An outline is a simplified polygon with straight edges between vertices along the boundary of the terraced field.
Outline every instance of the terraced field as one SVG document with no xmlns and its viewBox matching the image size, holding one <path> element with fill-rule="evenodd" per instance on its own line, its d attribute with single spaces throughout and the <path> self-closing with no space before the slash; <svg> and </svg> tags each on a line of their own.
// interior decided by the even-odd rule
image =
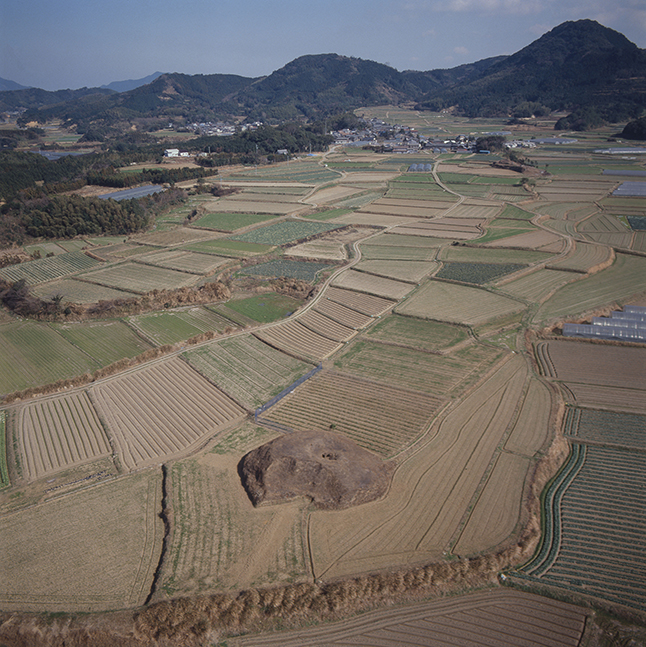
<svg viewBox="0 0 646 647">
<path fill-rule="evenodd" d="M 325 298 L 318 301 L 313 311 L 315 311 L 340 324 L 351 329 L 356 330 L 363 328 L 374 321 L 373 317 L 362 313 L 347 307 L 328 298 Z"/>
<path fill-rule="evenodd" d="M 251 335 L 246 335 L 215 342 L 188 352 L 183 355 L 192 366 L 236 401 L 251 409 L 257 408 L 311 369 L 312 365 L 296 359 L 271 347 Z"/>
<path fill-rule="evenodd" d="M 424 431 L 432 416 L 441 404 L 441 400 L 433 396 L 330 371 L 323 371 L 296 389 L 292 395 L 283 399 L 264 413 L 262 419 L 295 430 L 328 430 L 332 428 L 336 432 L 347 436 L 363 447 L 386 457 L 390 457 L 409 444 Z"/>
<path fill-rule="evenodd" d="M 150 465 L 180 454 L 203 443 L 232 423 L 242 420 L 244 410 L 180 359 L 176 358 L 96 385 L 90 391 L 90 395 L 113 441 L 119 460 L 126 469 L 132 470 L 145 465 Z"/>
<path fill-rule="evenodd" d="M 334 278 L 331 284 L 332 286 L 349 290 L 353 290 L 388 299 L 398 300 L 401 299 L 413 289 L 414 285 L 392 279 L 369 274 L 350 269 L 340 274 Z"/>
<path fill-rule="evenodd" d="M 318 311 L 310 308 L 306 313 L 298 317 L 298 322 L 316 332 L 324 336 L 339 342 L 346 342 L 357 333 L 354 329 L 339 323 Z"/>
<path fill-rule="evenodd" d="M 69 302 L 83 304 L 97 303 L 98 301 L 105 300 L 107 301 L 117 299 L 131 298 L 135 295 L 131 292 L 115 289 L 71 278 L 58 280 L 40 284 L 36 286 L 32 289 L 32 294 L 42 299 L 49 300 L 56 296 L 61 295 L 63 298 L 62 303 L 64 304 Z"/>
<path fill-rule="evenodd" d="M 416 283 L 420 281 L 426 276 L 435 272 L 439 265 L 437 262 L 411 261 L 399 260 L 365 260 L 356 265 L 355 269 L 371 274 L 402 281 Z"/>
<path fill-rule="evenodd" d="M 202 275 L 210 275 L 220 266 L 229 261 L 227 257 L 219 257 L 212 255 L 202 254 L 180 250 L 171 250 L 146 255 L 137 261 L 143 263 L 180 271 Z"/>
<path fill-rule="evenodd" d="M 122 264 L 110 266 L 100 270 L 83 274 L 82 278 L 88 281 L 114 288 L 127 290 L 137 293 L 144 294 L 154 289 L 158 290 L 179 288 L 191 285 L 197 282 L 198 278 L 194 275 L 169 269 L 150 266 L 132 262 L 127 262 Z"/>
</svg>

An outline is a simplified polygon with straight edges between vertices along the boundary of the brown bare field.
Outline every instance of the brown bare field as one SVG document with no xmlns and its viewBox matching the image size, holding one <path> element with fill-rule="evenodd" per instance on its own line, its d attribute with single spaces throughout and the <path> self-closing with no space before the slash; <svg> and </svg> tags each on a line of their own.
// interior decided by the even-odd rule
<svg viewBox="0 0 646 647">
<path fill-rule="evenodd" d="M 500 206 L 494 206 L 478 204 L 474 204 L 471 202 L 466 202 L 461 204 L 460 204 L 451 209 L 448 215 L 452 218 L 461 218 L 470 219 L 474 218 L 480 220 L 488 220 L 495 217 L 501 210 Z"/>
<path fill-rule="evenodd" d="M 490 320 L 523 310 L 526 306 L 519 302 L 484 290 L 461 285 L 434 280 L 430 280 L 422 285 L 418 290 L 405 301 L 396 307 L 395 311 L 400 314 L 451 323 L 459 323 L 469 325 L 478 325 Z"/>
<path fill-rule="evenodd" d="M 332 281 L 332 285 L 336 287 L 363 292 L 381 297 L 398 300 L 403 298 L 412 290 L 414 286 L 410 284 L 353 270 L 349 270 L 340 274 Z"/>
<path fill-rule="evenodd" d="M 329 187 L 327 187 L 316 192 L 302 201 L 313 204 L 329 204 L 348 197 L 362 192 L 364 188 L 358 187 L 351 187 L 340 185 Z"/>
<path fill-rule="evenodd" d="M 386 172 L 376 171 L 370 172 L 348 172 L 346 176 L 342 179 L 344 184 L 351 183 L 385 183 L 399 176 L 399 171 Z"/>
<path fill-rule="evenodd" d="M 476 219 L 459 219 L 439 218 L 429 221 L 403 224 L 393 229 L 392 233 L 398 233 L 419 236 L 424 236 L 444 238 L 449 238 L 459 240 L 469 240 L 480 237 L 483 231 L 476 226 L 482 222 Z"/>
<path fill-rule="evenodd" d="M 324 294 L 325 298 L 345 306 L 362 314 L 374 317 L 380 316 L 393 306 L 396 302 L 373 295 L 366 294 L 359 292 L 333 287 L 328 287 Z"/>
<path fill-rule="evenodd" d="M 395 260 L 366 260 L 359 263 L 355 266 L 357 270 L 402 281 L 418 283 L 425 277 L 435 272 L 439 268 L 439 263 L 435 262 Z"/>
<path fill-rule="evenodd" d="M 217 238 L 222 236 L 222 234 L 201 230 L 183 227 L 179 228 L 139 235 L 132 238 L 138 242 L 161 247 L 171 246 Z"/>
<path fill-rule="evenodd" d="M 566 400 L 570 400 L 570 395 L 578 405 L 596 408 L 632 412 L 646 414 L 646 395 L 643 390 L 602 386 L 570 382 L 565 384 L 567 388 Z"/>
<path fill-rule="evenodd" d="M 314 310 L 339 323 L 347 327 L 357 330 L 362 328 L 374 321 L 373 317 L 361 313 L 326 298 L 318 301 Z"/>
<path fill-rule="evenodd" d="M 527 372 L 524 360 L 516 355 L 504 362 L 476 389 L 440 421 L 436 421 L 415 450 L 404 458 L 394 474 L 390 490 L 385 498 L 350 510 L 321 513 L 316 510 L 310 514 L 309 541 L 315 577 L 341 577 L 382 568 L 420 563 L 440 558 L 458 529 L 471 501 L 496 454 L 522 394 Z M 490 530 L 487 521 L 480 529 L 484 537 Z M 523 483 L 510 483 L 511 489 L 522 489 Z M 391 406 L 396 406 L 396 399 L 391 395 Z"/>
<path fill-rule="evenodd" d="M 529 383 L 528 391 L 522 403 L 520 412 L 517 420 L 505 444 L 505 449 L 510 452 L 530 457 L 534 455 L 544 447 L 549 438 L 551 429 L 550 420 L 552 409 L 552 396 L 549 389 L 538 380 L 532 379 Z"/>
<path fill-rule="evenodd" d="M 180 250 L 172 250 L 152 253 L 138 259 L 138 262 L 149 264 L 165 268 L 203 275 L 211 274 L 218 267 L 231 260 L 228 258 Z"/>
<path fill-rule="evenodd" d="M 349 229 L 338 233 L 332 232 L 315 240 L 306 242 L 289 248 L 285 250 L 285 256 L 328 259 L 333 260 L 344 260 L 348 256 L 346 248 L 348 244 L 366 237 L 367 232 L 364 230 Z"/>
<path fill-rule="evenodd" d="M 284 193 L 266 192 L 256 189 L 250 189 L 237 194 L 232 194 L 225 199 L 230 201 L 282 203 L 298 203 L 302 197 L 298 194 L 292 195 Z M 219 199 L 211 204 L 211 210 L 218 211 Z"/>
<path fill-rule="evenodd" d="M 341 223 L 357 225 L 377 226 L 386 227 L 392 227 L 404 223 L 418 222 L 419 218 L 410 217 L 408 218 L 367 212 L 368 207 L 362 212 L 356 211 L 334 219 L 334 223 Z"/>
<path fill-rule="evenodd" d="M 199 280 L 198 276 L 164 268 L 144 265 L 132 262 L 127 262 L 116 265 L 112 265 L 100 270 L 83 274 L 80 278 L 95 283 L 118 289 L 122 289 L 137 293 L 144 294 L 154 289 L 174 289 L 194 284 Z"/>
<path fill-rule="evenodd" d="M 540 249 L 546 246 L 562 241 L 562 237 L 544 230 L 530 232 L 500 239 L 486 244 L 487 247 L 517 247 L 531 249 Z"/>
<path fill-rule="evenodd" d="M 340 347 L 341 343 L 319 334 L 294 319 L 281 324 L 261 329 L 253 333 L 257 338 L 271 346 L 305 361 L 320 361 L 333 353 Z"/>
<path fill-rule="evenodd" d="M 539 303 L 548 298 L 558 289 L 567 283 L 576 279 L 576 275 L 569 272 L 559 271 L 548 269 L 540 269 L 517 279 L 499 285 L 498 289 L 503 292 L 517 298 L 526 300 L 530 302 Z"/>
<path fill-rule="evenodd" d="M 31 290 L 32 294 L 42 299 L 50 299 L 55 296 L 59 295 L 63 295 L 63 303 L 70 302 L 82 304 L 96 303 L 101 300 L 110 300 L 126 298 L 132 298 L 133 294 L 128 292 L 73 279 L 63 279 L 57 281 L 49 282 L 36 286 Z"/>
<path fill-rule="evenodd" d="M 600 269 L 608 263 L 611 263 L 614 256 L 612 249 L 603 245 L 594 245 L 577 240 L 574 244 L 575 246 L 573 252 L 563 259 L 549 264 L 549 267 L 559 270 L 573 270 L 579 272 L 589 272 L 595 269 Z"/>
<path fill-rule="evenodd" d="M 346 342 L 356 334 L 356 330 L 341 324 L 314 309 L 310 309 L 302 315 L 298 317 L 298 322 L 323 336 L 338 342 Z"/>
<path fill-rule="evenodd" d="M 26 479 L 34 480 L 72 466 L 110 455 L 112 450 L 95 410 L 86 392 L 81 392 L 54 398 L 43 399 L 28 405 L 20 407 L 16 413 L 16 434 L 18 438 Z"/>
<path fill-rule="evenodd" d="M 212 203 L 208 203 L 208 211 L 228 213 L 261 213 L 281 215 L 291 214 L 305 209 L 306 205 L 299 203 L 273 202 L 265 201 L 238 200 L 229 198 L 225 198 Z"/>
<path fill-rule="evenodd" d="M 240 457 L 240 453 L 220 449 L 216 446 L 213 451 L 175 463 L 170 471 L 169 480 L 170 505 L 173 511 L 173 530 L 161 579 L 161 585 L 166 595 L 194 595 L 214 590 L 238 590 L 245 587 L 277 584 L 306 574 L 302 537 L 302 519 L 306 501 L 290 501 L 277 506 L 254 507 L 241 486 L 236 467 Z M 245 437 L 245 427 L 235 432 Z M 273 432 L 265 432 L 264 440 L 268 440 Z"/>
<path fill-rule="evenodd" d="M 126 469 L 133 469 L 152 464 L 183 453 L 197 446 L 232 423 L 241 420 L 245 414 L 244 410 L 179 358 L 174 358 L 96 385 L 89 391 L 114 443 L 118 458 Z"/>
<path fill-rule="evenodd" d="M 523 491 L 522 486 L 530 468 L 530 458 L 502 452 L 499 456 L 490 475 L 477 499 L 465 526 L 453 548 L 453 552 L 461 556 L 476 554 L 485 550 L 491 551 L 511 535 L 519 521 Z"/>
<path fill-rule="evenodd" d="M 161 497 L 161 476 L 159 471 L 148 470 L 142 473 L 98 484 L 77 492 L 72 496 L 65 496 L 4 516 L 0 528 L 0 573 L 0 604 L 4 610 L 24 610 L 80 612 L 107 610 L 142 605 L 150 591 L 154 572 L 162 548 L 163 524 L 159 516 Z"/>
<path fill-rule="evenodd" d="M 630 233 L 610 232 L 612 233 L 598 232 L 584 232 L 584 236 L 589 240 L 603 245 L 607 245 L 618 248 L 629 249 L 630 250 L 634 234 Z"/>
<path fill-rule="evenodd" d="M 461 173 L 469 175 L 476 175 L 484 177 L 492 177 L 511 178 L 518 179 L 518 173 L 514 171 L 492 167 L 488 164 L 464 162 L 460 164 L 439 164 L 437 169 L 438 173 Z"/>
<path fill-rule="evenodd" d="M 457 598 L 429 601 L 411 605 L 392 607 L 366 613 L 351 619 L 326 625 L 270 634 L 229 638 L 226 643 L 233 647 L 345 647 L 352 645 L 391 647 L 420 647 L 458 645 L 468 646 L 497 645 L 523 645 L 534 647 L 579 647 L 586 623 L 586 611 L 580 607 L 512 589 L 486 590 Z"/>
<path fill-rule="evenodd" d="M 426 394 L 330 371 L 324 370 L 297 388 L 290 396 L 286 397 L 263 414 L 263 418 L 295 430 L 333 430 L 350 438 L 362 447 L 386 457 L 390 457 L 405 448 L 423 432 L 442 402 L 439 398 Z"/>
</svg>

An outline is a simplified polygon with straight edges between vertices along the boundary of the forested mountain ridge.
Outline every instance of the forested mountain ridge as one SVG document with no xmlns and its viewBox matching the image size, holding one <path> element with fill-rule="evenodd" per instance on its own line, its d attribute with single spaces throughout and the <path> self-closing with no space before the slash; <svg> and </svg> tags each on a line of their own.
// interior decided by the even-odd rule
<svg viewBox="0 0 646 647">
<path fill-rule="evenodd" d="M 207 75 L 163 74 L 151 83 L 126 92 L 115 93 L 99 88 L 70 91 L 80 94 L 69 97 L 34 89 L 0 93 L 0 110 L 14 109 L 20 104 L 27 109 L 21 123 L 59 118 L 85 132 L 141 118 L 199 120 L 242 116 L 249 120 L 280 121 L 299 119 L 311 120 L 364 106 L 385 104 L 414 105 L 421 109 L 451 109 L 464 116 L 528 116 L 556 111 L 578 112 L 587 111 L 592 120 L 620 121 L 639 117 L 646 107 L 646 53 L 619 33 L 590 20 L 563 23 L 513 55 L 496 57 L 450 69 L 425 71 L 399 71 L 385 64 L 333 54 L 306 55 L 296 59 L 266 77 L 254 78 L 223 74 Z"/>
</svg>

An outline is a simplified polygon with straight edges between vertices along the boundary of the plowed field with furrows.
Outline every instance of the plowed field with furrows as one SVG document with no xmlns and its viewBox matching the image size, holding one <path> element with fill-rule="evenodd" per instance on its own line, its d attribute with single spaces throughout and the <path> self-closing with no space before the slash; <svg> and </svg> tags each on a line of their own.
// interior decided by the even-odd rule
<svg viewBox="0 0 646 647">
<path fill-rule="evenodd" d="M 338 275 L 332 282 L 334 286 L 375 295 L 386 298 L 400 300 L 413 289 L 414 285 L 387 278 L 372 275 L 350 269 Z"/>
<path fill-rule="evenodd" d="M 582 442 L 616 445 L 638 449 L 646 449 L 646 416 L 627 414 L 610 411 L 600 411 L 592 409 L 568 408 L 564 426 L 564 433 L 569 436 L 571 441 L 577 439 Z"/>
<path fill-rule="evenodd" d="M 608 247 L 576 241 L 574 251 L 564 259 L 548 264 L 549 268 L 570 270 L 584 272 L 584 273 L 597 266 L 608 261 L 612 258 L 612 250 Z"/>
<path fill-rule="evenodd" d="M 646 546 L 643 540 L 646 532 L 646 455 L 625 450 L 588 446 L 584 465 L 563 496 L 561 507 L 562 525 L 560 546 L 556 559 L 549 569 L 538 580 L 593 595 L 646 611 Z"/>
<path fill-rule="evenodd" d="M 382 314 L 395 305 L 394 301 L 371 295 L 350 290 L 333 287 L 329 287 L 324 294 L 327 299 L 345 306 L 367 316 L 376 317 Z"/>
<path fill-rule="evenodd" d="M 432 396 L 353 377 L 335 372 L 322 372 L 318 376 L 307 381 L 291 395 L 286 397 L 264 414 L 264 418 L 296 430 L 331 430 L 346 435 L 363 447 L 385 456 L 391 456 L 410 443 L 421 433 L 433 414 L 440 406 L 441 400 Z"/>
<path fill-rule="evenodd" d="M 258 330 L 253 333 L 257 338 L 278 349 L 306 360 L 323 360 L 338 349 L 342 344 L 317 333 L 296 321 L 292 320 L 278 325 Z"/>
<path fill-rule="evenodd" d="M 332 319 L 314 310 L 309 310 L 298 318 L 298 322 L 316 332 L 334 341 L 343 342 L 347 341 L 356 334 L 355 330 L 339 323 Z"/>
<path fill-rule="evenodd" d="M 106 382 L 92 388 L 90 393 L 115 443 L 118 455 L 126 468 L 131 469 L 180 453 L 221 429 L 231 422 L 242 418 L 245 414 L 244 410 L 180 359 L 176 358 Z"/>
<path fill-rule="evenodd" d="M 26 473 L 28 479 L 36 479 L 70 466 L 88 461 L 111 453 L 110 445 L 93 406 L 85 392 L 39 401 L 21 408 L 18 413 L 16 426 Z"/>
<path fill-rule="evenodd" d="M 360 313 L 328 299 L 321 299 L 316 305 L 314 310 L 343 325 L 356 330 L 364 327 L 373 321 L 373 317 Z"/>
<path fill-rule="evenodd" d="M 583 609 L 563 602 L 509 589 L 498 589 L 459 597 L 373 611 L 341 622 L 296 631 L 232 638 L 228 642 L 233 647 L 354 647 L 358 645 L 374 647 L 532 647 L 578 647 L 585 627 L 586 615 Z"/>
<path fill-rule="evenodd" d="M 313 366 L 274 349 L 251 335 L 246 335 L 223 340 L 188 352 L 184 355 L 192 366 L 239 402 L 251 408 L 258 407 L 308 371 Z"/>
<path fill-rule="evenodd" d="M 384 499 L 348 510 L 311 514 L 310 539 L 315 576 L 338 577 L 400 565 L 439 559 L 458 530 L 512 420 L 524 387 L 527 371 L 524 361 L 518 356 L 511 356 L 509 360 L 499 365 L 493 374 L 473 391 L 424 437 L 416 451 L 405 458 L 395 473 L 388 494 Z M 496 519 L 481 529 L 483 536 L 495 531 Z M 510 478 L 507 488 L 516 491 L 522 489 L 522 483 L 512 483 Z M 389 404 L 394 408 L 397 404 L 394 393 Z M 481 550 L 489 547 L 482 543 Z"/>
</svg>

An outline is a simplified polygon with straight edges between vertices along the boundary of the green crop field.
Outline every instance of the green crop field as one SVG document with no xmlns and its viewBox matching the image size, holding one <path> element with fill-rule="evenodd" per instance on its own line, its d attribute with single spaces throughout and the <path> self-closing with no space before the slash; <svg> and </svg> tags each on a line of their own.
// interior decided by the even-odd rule
<svg viewBox="0 0 646 647">
<path fill-rule="evenodd" d="M 437 262 L 429 262 L 413 260 L 372 260 L 368 259 L 362 261 L 355 266 L 357 270 L 386 277 L 409 282 L 418 282 L 435 271 L 439 265 Z"/>
<path fill-rule="evenodd" d="M 477 239 L 477 244 L 482 244 L 506 238 L 520 234 L 534 231 L 538 231 L 538 228 L 528 222 L 521 220 L 516 220 L 496 218 L 486 226 L 486 231 L 485 235 Z"/>
<path fill-rule="evenodd" d="M 98 266 L 102 263 L 88 256 L 82 252 L 69 252 L 52 257 L 40 259 L 6 267 L 0 270 L 0 277 L 12 282 L 18 281 L 22 279 L 26 280 L 28 284 L 33 285 L 88 270 Z"/>
<path fill-rule="evenodd" d="M 460 262 L 445 262 L 442 267 L 436 275 L 436 277 L 456 281 L 481 285 L 515 272 L 527 266 L 519 264 L 472 263 Z"/>
<path fill-rule="evenodd" d="M 134 331 L 121 321 L 62 324 L 51 324 L 54 329 L 77 348 L 83 351 L 96 360 L 99 365 L 103 366 L 114 362 L 125 357 L 133 357 L 149 349 L 150 345 L 133 332 Z"/>
<path fill-rule="evenodd" d="M 273 249 L 273 245 L 267 245 L 227 239 L 211 239 L 182 246 L 181 249 L 185 250 L 230 257 L 247 257 L 266 253 Z"/>
<path fill-rule="evenodd" d="M 272 322 L 290 315 L 302 305 L 301 301 L 289 296 L 271 292 L 243 299 L 238 299 L 227 302 L 226 307 L 254 322 L 265 323 Z"/>
<path fill-rule="evenodd" d="M 172 344 L 185 340 L 202 333 L 209 331 L 221 332 L 229 327 L 235 327 L 232 321 L 209 309 L 202 307 L 191 307 L 131 317 L 129 321 L 130 325 L 141 332 L 145 337 L 157 345 Z"/>
<path fill-rule="evenodd" d="M 98 369 L 99 364 L 64 338 L 54 330 L 45 324 L 25 321 L 0 325 L 0 393 L 4 394 L 34 386 L 51 383 L 63 378 L 68 378 Z"/>
<path fill-rule="evenodd" d="M 221 231 L 232 232 L 245 227 L 263 222 L 267 220 L 274 219 L 276 215 L 258 214 L 232 213 L 209 213 L 194 222 L 195 226 Z"/>
<path fill-rule="evenodd" d="M 461 246 L 453 246 L 449 245 L 442 248 L 438 253 L 438 259 L 443 261 L 477 263 L 520 264 L 530 264 L 548 260 L 554 255 L 545 252 L 526 250 L 520 250 L 500 248 L 485 248 Z"/>
<path fill-rule="evenodd" d="M 646 428 L 646 416 L 608 411 L 568 407 L 563 432 L 570 437 L 570 441 L 591 442 L 606 445 L 617 445 L 642 450 L 646 449 L 646 436 L 644 432 Z"/>
<path fill-rule="evenodd" d="M 213 343 L 185 353 L 184 356 L 192 366 L 235 400 L 250 408 L 255 408 L 263 404 L 314 367 L 272 348 L 252 335 L 245 335 Z"/>
<path fill-rule="evenodd" d="M 240 271 L 240 274 L 256 276 L 273 277 L 286 277 L 293 278 L 309 282 L 313 282 L 320 271 L 336 268 L 336 266 L 329 264 L 306 261 L 286 260 L 275 260 L 264 263 L 250 266 Z"/>
<path fill-rule="evenodd" d="M 351 213 L 351 209 L 345 208 L 339 209 L 331 209 L 324 211 L 317 212 L 302 217 L 313 220 L 325 221 L 334 219 L 345 215 Z"/>
<path fill-rule="evenodd" d="M 291 221 L 283 221 L 278 223 L 264 227 L 239 235 L 231 237 L 234 240 L 251 243 L 270 245 L 282 245 L 286 243 L 293 242 L 339 228 L 343 225 L 328 224 L 319 222 Z"/>
<path fill-rule="evenodd" d="M 392 314 L 384 318 L 366 331 L 366 335 L 375 340 L 400 344 L 413 348 L 433 351 L 449 348 L 468 339 L 468 333 L 465 328 L 437 322 Z"/>
</svg>

